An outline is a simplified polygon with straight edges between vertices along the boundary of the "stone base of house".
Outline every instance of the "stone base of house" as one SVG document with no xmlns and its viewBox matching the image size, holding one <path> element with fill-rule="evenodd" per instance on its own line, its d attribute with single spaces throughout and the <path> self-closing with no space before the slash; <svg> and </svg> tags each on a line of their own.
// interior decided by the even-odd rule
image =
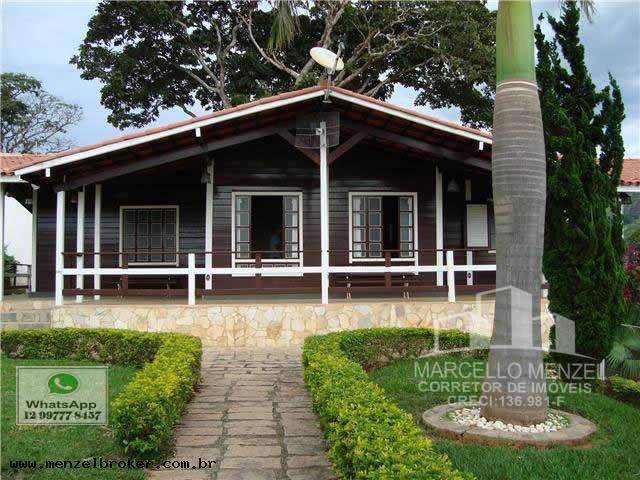
<svg viewBox="0 0 640 480">
<path fill-rule="evenodd" d="M 270 303 L 205 303 L 194 306 L 171 303 L 127 300 L 119 303 L 70 303 L 54 308 L 44 300 L 31 300 L 19 306 L 3 305 L 2 328 L 32 328 L 42 326 L 65 327 L 116 328 L 158 332 L 177 331 L 199 336 L 205 346 L 240 347 L 299 346 L 307 336 L 344 330 L 377 327 L 426 327 L 438 329 L 454 328 L 487 337 L 491 336 L 494 308 L 493 300 L 477 301 L 472 297 L 452 303 L 440 299 L 391 301 L 366 301 L 332 302 L 328 306 L 310 302 Z M 545 314 L 542 323 L 543 344 L 547 347 L 552 316 Z M 46 312 L 45 317 L 34 315 L 35 311 Z M 547 302 L 543 300 L 542 310 L 547 313 Z"/>
<path fill-rule="evenodd" d="M 0 329 L 14 329 L 19 328 L 23 329 L 44 328 L 49 328 L 52 324 L 53 302 L 47 299 L 32 299 L 22 295 L 10 296 L 6 296 L 0 304 Z"/>
</svg>

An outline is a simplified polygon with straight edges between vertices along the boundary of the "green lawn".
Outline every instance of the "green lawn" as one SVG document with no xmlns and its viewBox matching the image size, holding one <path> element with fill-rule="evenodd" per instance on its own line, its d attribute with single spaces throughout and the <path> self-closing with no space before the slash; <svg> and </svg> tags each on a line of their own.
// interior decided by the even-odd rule
<svg viewBox="0 0 640 480">
<path fill-rule="evenodd" d="M 16 412 L 15 397 L 16 380 L 15 375 L 15 366 L 58 365 L 96 365 L 96 363 L 87 361 L 21 359 L 17 360 L 1 356 L 0 360 L 1 386 L 1 399 L 2 478 L 41 479 L 140 479 L 145 477 L 142 471 L 121 469 L 105 470 L 68 469 L 64 470 L 10 470 L 8 461 L 18 459 L 44 461 L 48 459 L 57 460 L 77 460 L 98 457 L 115 460 L 125 458 L 121 447 L 117 444 L 109 427 L 101 426 L 16 426 L 15 421 Z M 109 402 L 113 399 L 130 380 L 136 369 L 132 367 L 109 366 Z"/>
<path fill-rule="evenodd" d="M 598 432 L 590 444 L 578 447 L 560 446 L 545 450 L 530 448 L 517 449 L 506 446 L 487 446 L 456 442 L 433 435 L 435 449 L 449 456 L 457 468 L 473 473 L 481 480 L 540 480 L 544 479 L 565 480 L 640 479 L 640 410 L 597 393 L 568 393 L 563 395 L 564 402 L 558 408 L 582 415 L 597 424 Z M 372 380 L 384 388 L 389 397 L 418 420 L 423 411 L 439 404 L 446 403 L 452 394 L 443 392 L 422 393 L 419 388 L 421 377 L 414 375 L 415 367 L 413 359 L 398 362 L 370 373 Z M 463 360 L 450 357 L 418 360 L 421 369 L 428 363 L 428 374 L 425 379 L 437 380 L 439 388 L 451 383 L 452 375 L 441 375 L 433 369 L 436 361 L 443 367 L 445 361 L 461 362 L 474 361 L 481 368 L 485 363 L 481 360 Z M 468 369 L 460 372 L 472 372 L 468 384 L 478 394 L 481 378 Z M 558 395 L 552 395 L 553 402 Z"/>
</svg>

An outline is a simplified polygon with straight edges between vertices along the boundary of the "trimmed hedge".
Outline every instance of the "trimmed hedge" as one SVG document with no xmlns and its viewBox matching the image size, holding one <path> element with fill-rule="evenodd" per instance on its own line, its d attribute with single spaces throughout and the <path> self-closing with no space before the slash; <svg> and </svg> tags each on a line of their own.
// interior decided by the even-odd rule
<svg viewBox="0 0 640 480">
<path fill-rule="evenodd" d="M 358 363 L 367 371 L 376 368 L 380 368 L 394 360 L 406 358 L 416 358 L 434 349 L 436 338 L 434 330 L 423 328 L 381 328 L 379 329 L 366 329 L 350 331 L 340 335 L 340 349 L 350 359 Z M 456 330 L 438 331 L 438 349 L 443 350 L 449 350 L 459 347 L 467 347 L 469 343 L 469 334 Z"/>
<path fill-rule="evenodd" d="M 625 402 L 640 406 L 640 382 L 618 376 L 611 376 L 603 381 L 599 381 L 598 384 L 600 389 L 604 394 Z"/>
<path fill-rule="evenodd" d="M 402 354 L 417 355 L 433 347 L 434 331 L 427 329 L 368 329 L 310 337 L 306 339 L 303 351 L 304 378 L 313 399 L 314 407 L 321 417 L 330 447 L 329 454 L 334 470 L 340 479 L 381 480 L 424 480 L 428 479 L 449 480 L 473 479 L 472 475 L 455 470 L 447 456 L 435 452 L 431 442 L 415 424 L 412 417 L 385 397 L 384 390 L 372 382 L 359 362 L 367 366 L 375 365 L 388 359 L 398 358 Z M 453 347 L 468 346 L 468 335 L 458 331 L 440 331 L 439 341 Z"/>
<path fill-rule="evenodd" d="M 85 359 L 106 363 L 141 366 L 152 359 L 168 334 L 147 333 L 124 330 L 110 329 L 61 328 L 59 329 L 5 330 L 0 333 L 2 351 L 9 356 L 17 358 L 68 359 Z"/>
<path fill-rule="evenodd" d="M 199 338 L 177 333 L 148 333 L 111 329 L 86 329 L 67 328 L 59 329 L 17 330 L 1 331 L 0 343 L 3 353 L 15 358 L 86 359 L 106 363 L 134 365 L 142 368 L 111 403 L 114 432 L 127 453 L 140 454 L 159 451 L 169 445 L 176 424 L 199 379 L 202 350 Z"/>
</svg>

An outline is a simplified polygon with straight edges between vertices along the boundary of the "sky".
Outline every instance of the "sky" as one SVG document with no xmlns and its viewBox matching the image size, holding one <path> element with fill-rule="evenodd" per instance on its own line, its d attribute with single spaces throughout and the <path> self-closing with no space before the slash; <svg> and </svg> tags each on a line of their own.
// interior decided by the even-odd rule
<svg viewBox="0 0 640 480">
<path fill-rule="evenodd" d="M 83 106 L 84 115 L 81 122 L 70 129 L 70 136 L 78 146 L 103 140 L 122 133 L 106 121 L 108 112 L 100 103 L 100 82 L 81 80 L 79 70 L 69 63 L 69 59 L 75 54 L 87 31 L 87 24 L 95 9 L 96 2 L 84 1 L 29 1 L 1 0 L 2 43 L 0 63 L 2 71 L 21 72 L 32 75 L 42 80 L 47 90 L 69 102 Z M 592 25 L 583 20 L 582 39 L 586 47 L 587 61 L 596 84 L 602 87 L 607 81 L 610 71 L 621 85 L 627 113 L 623 131 L 628 156 L 640 157 L 640 0 L 614 1 L 596 0 L 598 10 Z M 398 88 L 390 101 L 411 108 L 417 92 L 404 88 Z M 541 12 L 559 13 L 559 1 L 533 1 L 534 19 Z M 460 120 L 456 109 L 433 110 L 427 107 L 413 107 L 418 110 L 455 121 Z M 154 125 L 162 124 L 185 118 L 185 114 L 178 108 L 163 112 Z M 492 9 L 497 8 L 497 0 L 491 0 L 487 5 Z M 545 25 L 546 33 L 551 30 Z"/>
</svg>

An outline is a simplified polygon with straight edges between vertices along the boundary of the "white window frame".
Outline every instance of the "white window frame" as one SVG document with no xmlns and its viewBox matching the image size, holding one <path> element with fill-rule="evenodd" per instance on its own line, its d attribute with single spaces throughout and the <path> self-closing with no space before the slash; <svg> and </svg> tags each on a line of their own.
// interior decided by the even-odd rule
<svg viewBox="0 0 640 480">
<path fill-rule="evenodd" d="M 349 255 L 349 263 L 359 263 L 364 262 L 368 263 L 375 262 L 379 263 L 385 261 L 384 256 L 380 258 L 354 258 L 353 255 L 353 196 L 410 196 L 413 200 L 413 228 L 414 250 L 419 249 L 418 236 L 418 196 L 417 192 L 374 191 L 350 191 L 348 194 L 348 210 L 349 214 L 348 227 Z M 413 262 L 417 264 L 419 255 L 414 251 L 411 257 L 391 258 L 391 262 Z"/>
<path fill-rule="evenodd" d="M 179 211 L 179 205 L 126 205 L 120 206 L 119 231 L 119 252 L 123 252 L 123 231 L 124 211 L 134 209 L 167 209 L 171 208 L 175 210 L 176 214 L 176 229 L 175 238 L 176 251 L 177 253 L 179 251 L 180 209 Z M 128 266 L 165 266 L 169 265 L 179 267 L 179 256 L 176 252 L 176 256 L 175 262 L 127 262 Z M 122 268 L 122 255 L 119 255 L 119 264 Z"/>
<path fill-rule="evenodd" d="M 231 251 L 235 252 L 236 244 L 235 235 L 236 237 L 236 196 L 278 196 L 282 197 L 287 196 L 296 196 L 298 200 L 299 215 L 298 220 L 299 251 L 298 258 L 294 259 L 270 259 L 262 258 L 261 263 L 283 263 L 304 266 L 303 245 L 303 237 L 304 239 L 303 227 L 304 221 L 303 194 L 300 190 L 267 191 L 248 191 L 239 190 L 232 191 L 231 226 Z M 237 259 L 235 253 L 231 253 L 231 260 L 232 268 L 236 268 L 237 264 L 251 264 L 255 263 L 255 259 L 251 258 L 247 259 Z M 262 274 L 262 276 L 273 276 L 277 277 L 292 276 L 302 276 L 302 274 L 292 273 L 278 273 L 276 266 L 272 272 Z M 234 273 L 233 276 L 253 276 L 253 274 Z"/>
</svg>

